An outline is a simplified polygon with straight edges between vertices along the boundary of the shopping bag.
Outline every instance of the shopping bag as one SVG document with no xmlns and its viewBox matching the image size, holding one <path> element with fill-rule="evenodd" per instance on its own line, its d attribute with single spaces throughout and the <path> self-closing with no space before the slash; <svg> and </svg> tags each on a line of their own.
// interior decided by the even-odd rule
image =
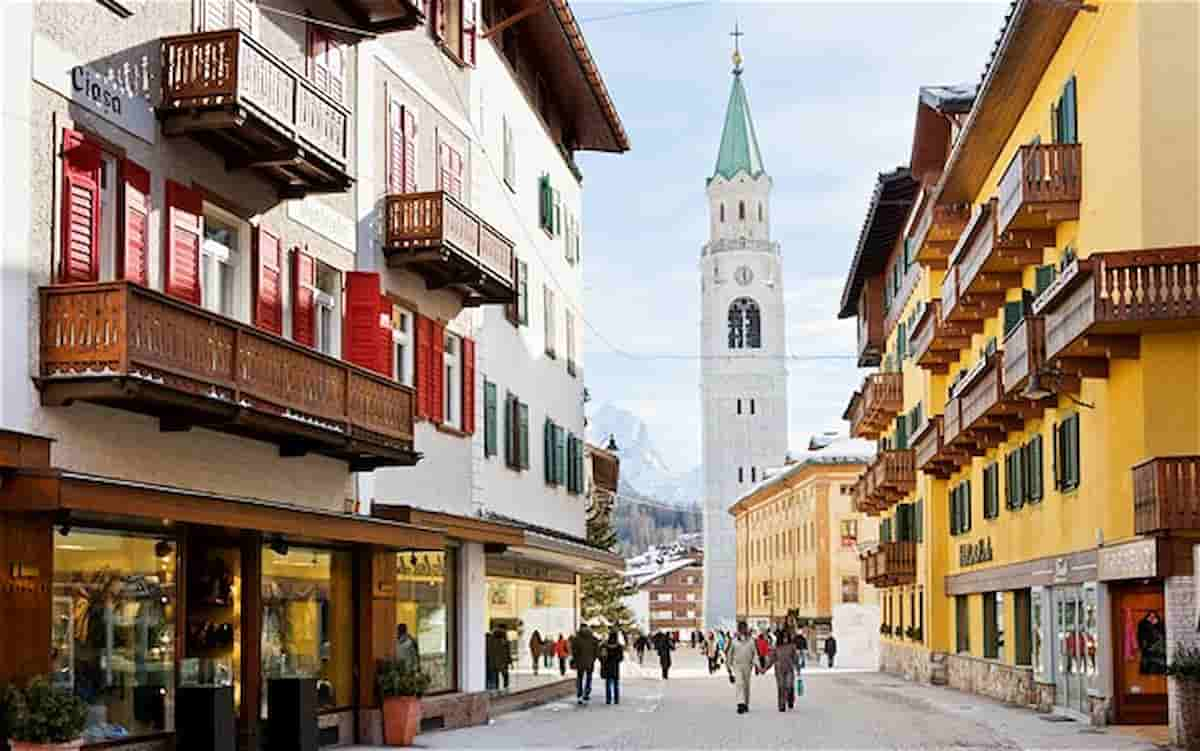
<svg viewBox="0 0 1200 751">
<path fill-rule="evenodd" d="M 796 686 L 795 693 L 797 697 L 804 697 L 804 680 L 801 676 L 797 676 L 796 681 Z"/>
</svg>

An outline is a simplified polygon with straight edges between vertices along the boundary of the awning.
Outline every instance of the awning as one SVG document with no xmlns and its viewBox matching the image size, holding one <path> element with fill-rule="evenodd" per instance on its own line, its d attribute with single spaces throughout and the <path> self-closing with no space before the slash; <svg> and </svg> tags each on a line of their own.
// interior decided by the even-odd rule
<svg viewBox="0 0 1200 751">
<path fill-rule="evenodd" d="M 375 503 L 372 509 L 372 516 L 379 519 L 409 524 L 432 527 L 444 530 L 447 537 L 472 542 L 510 546 L 525 544 L 525 531 L 518 525 L 475 517 L 426 510 L 407 505 L 388 505 Z"/>
<path fill-rule="evenodd" d="M 7 476 L 0 490 L 0 511 L 54 513 L 78 513 L 82 515 L 152 520 L 157 523 L 176 522 L 255 531 L 286 536 L 290 539 L 370 544 L 404 549 L 441 550 L 445 548 L 445 533 L 438 528 L 315 509 L 288 503 L 225 495 L 53 469 L 24 469 Z"/>
</svg>

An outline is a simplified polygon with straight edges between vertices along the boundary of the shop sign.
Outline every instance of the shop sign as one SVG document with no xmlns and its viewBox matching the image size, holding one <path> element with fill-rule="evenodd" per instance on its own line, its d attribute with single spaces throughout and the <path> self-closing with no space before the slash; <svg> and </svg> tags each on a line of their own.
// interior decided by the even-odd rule
<svg viewBox="0 0 1200 751">
<path fill-rule="evenodd" d="M 993 560 L 993 551 L 990 536 L 973 543 L 960 544 L 960 566 L 969 566 L 991 561 Z"/>
<path fill-rule="evenodd" d="M 1055 559 L 1054 578 L 1054 582 L 1064 582 L 1068 580 L 1070 576 L 1070 563 L 1069 559 L 1065 557 Z"/>
<path fill-rule="evenodd" d="M 488 576 L 495 576 L 527 579 L 537 581 L 575 584 L 575 576 L 573 572 L 546 565 L 524 561 L 506 559 L 488 558 L 486 572 Z"/>
<path fill-rule="evenodd" d="M 1120 545 L 1103 547 L 1098 550 L 1098 579 L 1102 581 L 1126 579 L 1149 578 L 1158 577 L 1157 567 L 1158 557 L 1157 541 L 1153 539 L 1146 539 Z"/>
<path fill-rule="evenodd" d="M 119 63 L 110 63 L 107 75 L 88 65 L 60 47 L 48 37 L 38 34 L 33 41 L 33 78 L 77 105 L 97 114 L 114 125 L 151 144 L 155 142 L 157 131 L 156 119 L 149 98 L 136 92 L 144 89 L 143 84 L 149 79 L 148 58 L 144 56 Z"/>
<path fill-rule="evenodd" d="M 316 233 L 347 250 L 353 251 L 356 245 L 356 227 L 353 219 L 340 213 L 318 198 L 308 197 L 302 199 L 291 200 L 287 202 L 287 213 L 289 218 L 307 227 Z"/>
</svg>

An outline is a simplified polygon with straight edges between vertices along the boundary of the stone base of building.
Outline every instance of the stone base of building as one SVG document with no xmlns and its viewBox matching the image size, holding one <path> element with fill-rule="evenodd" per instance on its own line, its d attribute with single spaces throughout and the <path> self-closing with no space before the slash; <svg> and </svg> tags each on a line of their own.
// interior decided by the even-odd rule
<svg viewBox="0 0 1200 751">
<path fill-rule="evenodd" d="M 909 680 L 920 683 L 931 683 L 932 676 L 931 652 L 923 644 L 886 639 L 880 639 L 880 669 L 884 672 L 902 676 Z"/>
<path fill-rule="evenodd" d="M 1056 685 L 1053 683 L 1047 683 L 1035 681 L 1034 688 L 1036 696 L 1036 701 L 1035 705 L 1038 712 L 1049 713 L 1053 711 L 1056 700 Z"/>
<path fill-rule="evenodd" d="M 540 686 L 523 691 L 493 698 L 490 703 L 490 716 L 495 716 L 528 708 L 566 697 L 573 697 L 575 693 L 575 679 L 573 676 L 557 682 Z M 597 683 L 593 681 L 593 692 Z M 603 681 L 600 685 L 602 694 L 603 688 Z"/>
<path fill-rule="evenodd" d="M 985 696 L 1009 703 L 1027 706 L 1039 705 L 1039 692 L 1034 680 L 1032 668 L 1016 667 L 990 660 L 961 655 L 945 655 L 948 686 L 956 689 Z"/>
<path fill-rule="evenodd" d="M 463 693 L 458 692 L 422 698 L 422 710 L 421 733 L 474 726 L 486 724 L 493 713 L 491 700 L 488 692 Z M 364 710 L 360 714 L 360 742 L 367 745 L 382 745 L 382 715 L 378 708 Z"/>
</svg>

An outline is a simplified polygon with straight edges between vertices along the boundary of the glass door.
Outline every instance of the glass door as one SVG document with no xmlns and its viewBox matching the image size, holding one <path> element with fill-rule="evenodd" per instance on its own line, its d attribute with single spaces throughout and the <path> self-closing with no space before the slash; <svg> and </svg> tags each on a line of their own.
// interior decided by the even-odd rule
<svg viewBox="0 0 1200 751">
<path fill-rule="evenodd" d="M 1078 584 L 1053 588 L 1056 645 L 1054 670 L 1056 689 L 1056 704 L 1065 708 L 1085 713 L 1089 711 L 1088 690 L 1089 684 L 1096 674 L 1096 628 L 1095 589 L 1090 586 L 1087 590 Z"/>
</svg>

